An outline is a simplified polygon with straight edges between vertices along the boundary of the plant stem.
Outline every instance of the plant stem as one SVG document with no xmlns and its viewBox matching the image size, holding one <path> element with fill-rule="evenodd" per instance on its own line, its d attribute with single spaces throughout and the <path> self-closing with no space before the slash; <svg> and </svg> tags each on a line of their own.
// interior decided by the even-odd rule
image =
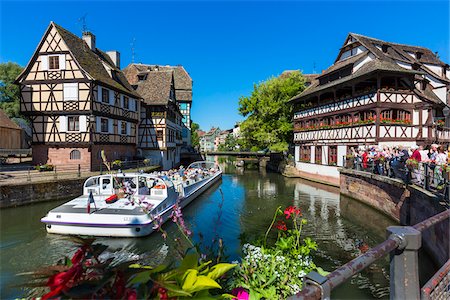
<svg viewBox="0 0 450 300">
<path fill-rule="evenodd" d="M 266 248 L 267 237 L 270 231 L 274 224 L 277 217 L 278 211 L 280 210 L 281 206 L 278 206 L 276 210 L 272 221 L 271 224 L 266 232 L 264 240 L 264 245 Z"/>
</svg>

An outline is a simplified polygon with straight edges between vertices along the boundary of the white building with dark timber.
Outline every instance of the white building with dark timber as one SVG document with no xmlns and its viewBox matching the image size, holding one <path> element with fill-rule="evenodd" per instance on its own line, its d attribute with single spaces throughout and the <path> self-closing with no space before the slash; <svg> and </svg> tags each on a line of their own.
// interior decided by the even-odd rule
<svg viewBox="0 0 450 300">
<path fill-rule="evenodd" d="M 333 64 L 316 78 L 306 90 L 289 100 L 294 106 L 294 136 L 296 165 L 298 170 L 315 174 L 324 174 L 334 177 L 340 177 L 336 167 L 343 165 L 345 156 L 351 147 L 367 146 L 426 145 L 433 143 L 446 144 L 450 142 L 449 129 L 440 125 L 444 118 L 443 109 L 449 102 L 450 78 L 449 64 L 441 61 L 437 55 L 427 48 L 387 42 L 357 34 L 349 33 Z"/>
<path fill-rule="evenodd" d="M 59 168 L 78 165 L 85 169 L 98 169 L 102 163 L 100 152 L 104 150 L 109 160 L 131 160 L 136 155 L 137 127 L 139 120 L 140 97 L 129 84 L 120 69 L 120 54 L 116 51 L 104 52 L 97 48 L 95 36 L 89 32 L 84 32 L 81 38 L 51 21 L 25 69 L 16 80 L 21 92 L 20 112 L 31 120 L 33 164 L 52 164 Z"/>
</svg>

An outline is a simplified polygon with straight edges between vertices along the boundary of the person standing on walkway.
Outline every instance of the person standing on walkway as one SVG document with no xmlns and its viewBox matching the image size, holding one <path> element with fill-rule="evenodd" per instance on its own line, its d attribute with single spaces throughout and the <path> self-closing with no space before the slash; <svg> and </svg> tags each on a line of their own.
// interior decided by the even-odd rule
<svg viewBox="0 0 450 300">
<path fill-rule="evenodd" d="M 419 150 L 417 146 L 412 146 L 411 149 L 412 152 L 411 159 L 413 159 L 418 162 L 417 167 L 413 172 L 414 176 L 417 185 L 422 185 L 422 181 L 421 166 L 420 161 L 421 163 L 421 155 Z"/>
</svg>

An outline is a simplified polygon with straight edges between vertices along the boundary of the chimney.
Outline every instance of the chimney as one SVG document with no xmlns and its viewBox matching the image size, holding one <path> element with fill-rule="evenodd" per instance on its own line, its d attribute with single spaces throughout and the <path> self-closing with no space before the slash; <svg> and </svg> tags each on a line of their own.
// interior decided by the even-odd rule
<svg viewBox="0 0 450 300">
<path fill-rule="evenodd" d="M 120 53 L 118 51 L 114 50 L 110 51 L 108 51 L 106 52 L 109 57 L 110 57 L 114 64 L 119 70 L 120 68 Z"/>
<path fill-rule="evenodd" d="M 88 45 L 91 50 L 95 51 L 96 47 L 95 40 L 96 42 L 95 35 L 93 33 L 86 31 L 84 33 L 83 31 L 82 37 L 83 41 L 85 41 L 87 45 Z"/>
</svg>

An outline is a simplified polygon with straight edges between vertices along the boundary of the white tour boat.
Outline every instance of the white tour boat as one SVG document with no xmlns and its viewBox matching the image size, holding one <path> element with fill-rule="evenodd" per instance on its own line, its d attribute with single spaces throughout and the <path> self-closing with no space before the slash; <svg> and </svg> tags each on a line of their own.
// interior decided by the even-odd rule
<svg viewBox="0 0 450 300">
<path fill-rule="evenodd" d="M 174 205 L 184 207 L 221 178 L 222 172 L 220 167 L 211 162 L 202 161 L 193 163 L 186 168 L 171 172 L 161 172 L 149 174 L 143 173 L 127 173 L 109 174 L 90 177 L 84 182 L 83 195 L 49 211 L 41 220 L 46 226 L 47 232 L 61 234 L 99 236 L 124 237 L 137 237 L 149 235 L 153 230 L 155 219 L 163 223 L 170 218 Z"/>
</svg>

